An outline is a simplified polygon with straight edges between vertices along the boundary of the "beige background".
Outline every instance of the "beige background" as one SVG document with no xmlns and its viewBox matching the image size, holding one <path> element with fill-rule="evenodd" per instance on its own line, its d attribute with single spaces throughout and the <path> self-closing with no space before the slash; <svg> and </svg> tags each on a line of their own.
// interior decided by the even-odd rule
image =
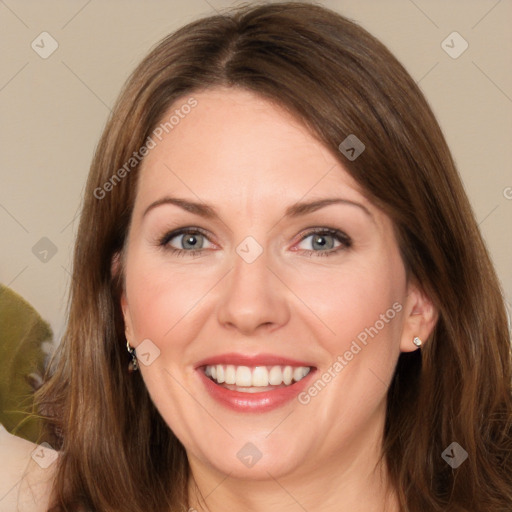
<svg viewBox="0 0 512 512">
<path fill-rule="evenodd" d="M 52 326 L 58 340 L 63 331 L 73 243 L 77 225 L 76 217 L 93 151 L 117 94 L 129 73 L 152 46 L 171 31 L 197 18 L 239 3 L 227 0 L 123 1 L 28 1 L 0 0 L 0 43 L 2 50 L 0 73 L 1 150 L 0 155 L 0 281 L 10 286 L 28 300 Z M 439 120 L 453 153 L 485 239 L 491 252 L 509 303 L 512 299 L 512 143 L 512 32 L 509 27 L 512 16 L 512 2 L 508 0 L 381 0 L 334 0 L 318 2 L 356 20 L 390 48 L 420 84 Z M 452 31 L 458 31 L 470 46 L 461 56 L 453 60 L 440 45 Z M 46 59 L 41 58 L 30 45 L 43 32 L 48 32 L 58 43 L 58 49 Z M 58 250 L 47 262 L 40 261 L 31 249 L 43 237 L 49 238 Z"/>
</svg>

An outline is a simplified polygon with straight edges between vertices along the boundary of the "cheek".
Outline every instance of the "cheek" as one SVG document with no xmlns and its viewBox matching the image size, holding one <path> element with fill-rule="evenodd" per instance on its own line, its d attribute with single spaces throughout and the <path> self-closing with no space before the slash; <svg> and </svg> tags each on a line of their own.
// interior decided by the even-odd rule
<svg viewBox="0 0 512 512">
<path fill-rule="evenodd" d="M 315 384 L 306 391 L 307 395 L 302 397 L 305 404 L 309 399 L 315 408 L 315 415 L 347 433 L 352 429 L 359 429 L 382 404 L 394 371 L 399 354 L 399 344 L 401 328 L 403 321 L 403 307 L 405 284 L 405 274 L 402 269 L 401 261 L 381 254 L 379 258 L 372 258 L 363 263 L 360 259 L 357 265 L 347 266 L 347 270 L 332 274 L 328 290 L 322 295 L 312 285 L 309 290 L 317 305 L 315 312 L 329 329 L 317 330 L 316 341 L 321 344 L 326 356 L 318 378 L 329 383 L 324 386 Z"/>
<path fill-rule="evenodd" d="M 339 355 L 347 354 L 347 360 L 357 359 L 360 364 L 374 363 L 388 371 L 387 362 L 391 363 L 398 356 L 405 285 L 405 272 L 400 258 L 392 253 L 387 254 L 381 252 L 379 257 L 369 258 L 363 262 L 359 260 L 358 264 L 341 266 L 339 272 L 317 273 L 315 280 L 303 282 L 299 293 L 308 297 L 310 308 L 320 321 L 317 333 L 322 335 L 317 337 L 334 362 Z"/>
<path fill-rule="evenodd" d="M 171 339 L 174 331 L 179 330 L 182 325 L 187 323 L 186 318 L 199 304 L 211 287 L 210 280 L 203 274 L 189 270 L 181 271 L 175 268 L 171 269 L 164 264 L 135 255 L 127 265 L 126 288 L 130 309 L 130 314 L 134 331 L 138 340 L 148 338 L 158 345 L 162 345 L 165 339 Z"/>
</svg>

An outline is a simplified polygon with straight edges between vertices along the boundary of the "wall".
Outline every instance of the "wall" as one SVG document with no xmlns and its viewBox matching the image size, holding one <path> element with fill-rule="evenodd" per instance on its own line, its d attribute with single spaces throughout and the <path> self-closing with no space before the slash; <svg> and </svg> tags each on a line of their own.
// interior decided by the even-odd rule
<svg viewBox="0 0 512 512">
<path fill-rule="evenodd" d="M 209 0 L 150 1 L 68 2 L 55 0 L 42 2 L 6 0 L 0 3 L 0 43 L 3 48 L 0 71 L 1 150 L 0 155 L 0 282 L 10 286 L 28 300 L 52 326 L 58 340 L 63 331 L 73 242 L 77 226 L 77 215 L 92 154 L 110 110 L 126 77 L 152 46 L 171 31 L 197 18 L 235 4 L 229 1 Z M 482 231 L 491 252 L 509 303 L 512 299 L 512 143 L 512 33 L 508 27 L 512 16 L 512 2 L 484 0 L 397 0 L 371 1 L 348 0 L 319 2 L 359 22 L 391 49 L 421 86 L 439 120 L 453 153 Z M 467 50 L 457 56 L 466 43 L 457 36 L 450 36 L 456 30 L 468 44 Z M 59 47 L 44 59 L 54 44 Z"/>
</svg>

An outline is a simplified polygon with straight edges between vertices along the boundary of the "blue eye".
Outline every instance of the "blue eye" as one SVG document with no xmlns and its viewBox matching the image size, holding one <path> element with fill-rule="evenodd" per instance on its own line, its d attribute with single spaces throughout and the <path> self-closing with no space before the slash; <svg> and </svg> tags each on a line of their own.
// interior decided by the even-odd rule
<svg viewBox="0 0 512 512">
<path fill-rule="evenodd" d="M 205 250 L 204 243 L 209 240 L 205 232 L 198 228 L 192 228 L 188 227 L 179 229 L 165 234 L 162 238 L 158 240 L 158 245 L 176 255 L 196 256 L 204 254 Z M 300 240 L 299 245 L 311 237 L 310 245 L 313 249 L 307 249 L 299 246 L 300 251 L 309 256 L 329 256 L 349 248 L 352 244 L 351 239 L 344 233 L 338 230 L 329 228 L 315 228 L 304 235 Z M 172 242 L 177 238 L 178 242 Z"/>
<path fill-rule="evenodd" d="M 204 240 L 207 239 L 206 235 L 197 228 L 183 228 L 178 230 L 168 233 L 161 238 L 159 242 L 159 245 L 164 247 L 179 255 L 185 254 L 190 255 L 196 255 L 204 249 Z M 178 238 L 178 247 L 172 245 L 171 241 Z"/>
<path fill-rule="evenodd" d="M 302 243 L 309 238 L 311 238 L 310 246 L 314 249 L 301 249 L 304 251 L 310 256 L 328 256 L 351 247 L 352 243 L 351 239 L 344 233 L 336 229 L 324 228 L 318 228 L 308 233 L 302 237 L 300 243 Z M 336 240 L 339 245 L 335 246 Z"/>
</svg>

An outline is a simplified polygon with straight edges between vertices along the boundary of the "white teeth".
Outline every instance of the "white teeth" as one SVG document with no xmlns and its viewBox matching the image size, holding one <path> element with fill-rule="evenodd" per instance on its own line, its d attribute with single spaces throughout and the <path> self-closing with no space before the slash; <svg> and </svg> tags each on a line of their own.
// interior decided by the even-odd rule
<svg viewBox="0 0 512 512">
<path fill-rule="evenodd" d="M 228 365 L 207 365 L 204 370 L 206 375 L 211 378 L 219 384 L 224 383 L 228 385 L 235 385 L 238 387 L 259 387 L 278 386 L 282 384 L 289 385 L 293 382 L 298 382 L 310 372 L 311 367 L 273 366 L 259 366 L 255 367 Z"/>
<path fill-rule="evenodd" d="M 225 368 L 225 383 L 228 384 L 235 384 L 236 382 L 236 375 L 235 366 L 231 365 L 227 365 Z"/>
<path fill-rule="evenodd" d="M 216 379 L 218 383 L 223 383 L 225 380 L 225 375 L 224 368 L 222 365 L 218 365 L 216 368 Z"/>
<path fill-rule="evenodd" d="M 279 366 L 275 366 L 273 367 L 272 367 L 269 373 L 269 377 L 268 382 L 271 385 L 280 385 L 282 382 L 282 376 L 283 372 Z"/>
<path fill-rule="evenodd" d="M 293 369 L 293 379 L 296 381 L 298 381 L 307 374 L 309 370 L 305 372 L 304 371 L 304 367 L 298 367 Z"/>
<path fill-rule="evenodd" d="M 255 367 L 252 372 L 252 386 L 259 387 L 263 387 L 268 385 L 268 369 L 264 366 L 262 367 Z"/>
<path fill-rule="evenodd" d="M 283 373 L 282 371 L 283 379 L 283 383 L 286 385 L 290 385 L 292 381 L 293 375 L 293 371 L 291 366 L 286 366 L 284 369 Z"/>
<path fill-rule="evenodd" d="M 247 387 L 252 385 L 252 377 L 251 370 L 249 367 L 243 366 L 238 366 L 236 370 L 236 385 L 239 386 L 247 386 Z"/>
</svg>

